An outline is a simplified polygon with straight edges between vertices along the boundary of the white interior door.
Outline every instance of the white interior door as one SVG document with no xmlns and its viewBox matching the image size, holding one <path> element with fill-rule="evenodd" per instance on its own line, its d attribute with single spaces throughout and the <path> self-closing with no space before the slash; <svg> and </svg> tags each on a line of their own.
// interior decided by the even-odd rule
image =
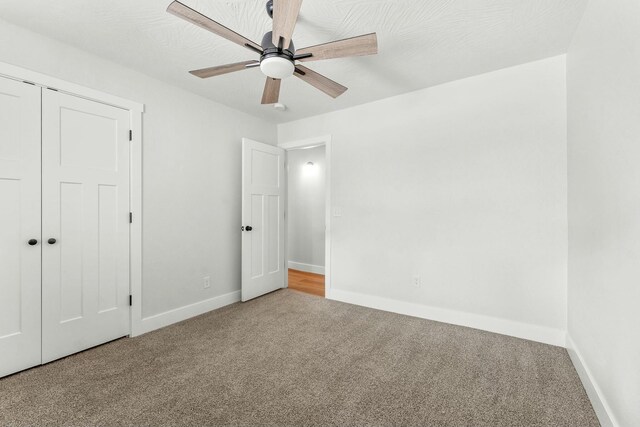
<svg viewBox="0 0 640 427">
<path fill-rule="evenodd" d="M 284 259 L 284 202 L 285 192 L 284 161 L 285 155 L 283 149 L 243 138 L 242 227 L 242 285 L 241 300 L 245 301 L 284 287 L 285 280 Z"/>
<path fill-rule="evenodd" d="M 129 334 L 129 111 L 49 90 L 42 92 L 42 170 L 43 176 L 42 229 L 43 233 L 42 310 L 42 358 L 44 363 Z"/>
<path fill-rule="evenodd" d="M 41 262 L 41 230 L 40 217 L 41 213 L 40 126 L 40 105 L 41 89 L 36 86 L 0 77 L 0 377 L 41 363 L 41 293 L 40 284 Z"/>
</svg>

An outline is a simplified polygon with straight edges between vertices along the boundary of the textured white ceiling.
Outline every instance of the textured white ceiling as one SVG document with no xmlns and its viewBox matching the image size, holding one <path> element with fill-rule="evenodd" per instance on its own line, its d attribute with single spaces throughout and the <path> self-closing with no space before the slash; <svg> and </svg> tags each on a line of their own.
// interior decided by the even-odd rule
<svg viewBox="0 0 640 427">
<path fill-rule="evenodd" d="M 259 105 L 265 79 L 257 68 L 203 80 L 188 74 L 188 70 L 257 58 L 252 52 L 166 13 L 170 0 L 1 0 L 0 15 L 5 20 L 67 43 L 253 115 L 281 122 L 307 117 L 510 66 L 565 53 L 586 4 L 583 0 L 304 0 L 293 39 L 298 48 L 372 32 L 378 32 L 379 52 L 377 56 L 338 59 L 306 63 L 309 67 L 348 87 L 348 91 L 338 99 L 333 99 L 296 78 L 289 78 L 283 82 L 280 100 L 288 106 L 287 112 L 276 112 L 272 107 Z M 184 3 L 258 43 L 271 24 L 264 7 L 266 0 L 183 0 Z"/>
</svg>

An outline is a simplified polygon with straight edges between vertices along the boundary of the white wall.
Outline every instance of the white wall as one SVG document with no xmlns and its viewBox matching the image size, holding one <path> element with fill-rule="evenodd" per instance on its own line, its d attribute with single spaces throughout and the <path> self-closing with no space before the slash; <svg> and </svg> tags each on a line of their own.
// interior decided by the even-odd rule
<svg viewBox="0 0 640 427">
<path fill-rule="evenodd" d="M 308 149 L 296 149 L 287 151 L 288 175 L 288 253 L 289 267 L 319 273 L 324 273 L 325 257 L 325 180 L 326 166 L 324 145 Z M 305 166 L 308 161 L 315 164 L 310 168 Z"/>
<path fill-rule="evenodd" d="M 332 218 L 332 274 L 331 296 L 430 317 L 563 345 L 566 320 L 567 231 L 566 202 L 566 101 L 565 56 L 558 56 L 316 117 L 278 125 L 279 144 L 325 134 L 332 134 L 332 206 L 342 209 L 342 216 Z M 421 275 L 422 287 L 412 287 L 413 275 Z"/>
<path fill-rule="evenodd" d="M 241 136 L 271 143 L 276 142 L 276 128 L 269 123 L 197 96 L 116 64 L 4 22 L 0 20 L 0 61 L 26 68 L 145 104 L 146 110 L 143 119 L 143 318 L 238 290 L 240 285 L 240 246 Z M 204 290 L 202 280 L 205 275 L 211 276 L 211 288 Z"/>
<path fill-rule="evenodd" d="M 568 327 L 574 359 L 603 425 L 640 426 L 640 22 L 640 3 L 636 0 L 607 1 L 591 0 L 568 53 L 568 126 L 569 262 Z"/>
</svg>

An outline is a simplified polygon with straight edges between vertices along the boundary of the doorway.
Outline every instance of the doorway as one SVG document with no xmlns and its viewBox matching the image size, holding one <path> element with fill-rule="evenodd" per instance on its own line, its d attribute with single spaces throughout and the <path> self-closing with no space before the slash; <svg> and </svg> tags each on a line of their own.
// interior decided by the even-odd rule
<svg viewBox="0 0 640 427">
<path fill-rule="evenodd" d="M 327 228 L 328 175 L 327 148 L 326 144 L 316 142 L 309 145 L 294 146 L 287 148 L 287 217 L 286 258 L 288 270 L 288 287 L 297 291 L 321 297 L 326 297 L 326 290 Z"/>
</svg>

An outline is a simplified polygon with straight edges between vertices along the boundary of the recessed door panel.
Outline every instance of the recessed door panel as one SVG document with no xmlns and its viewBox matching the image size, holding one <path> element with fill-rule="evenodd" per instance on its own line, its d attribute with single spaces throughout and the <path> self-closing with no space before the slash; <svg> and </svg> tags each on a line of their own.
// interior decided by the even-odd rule
<svg viewBox="0 0 640 427">
<path fill-rule="evenodd" d="M 281 233 L 280 234 L 281 221 L 279 220 L 282 216 L 280 210 L 280 195 L 270 195 L 266 197 L 266 208 L 265 223 L 267 226 L 265 232 L 265 241 L 267 272 L 271 274 L 277 273 L 282 267 L 282 262 L 280 256 L 280 248 L 281 242 L 279 238 Z"/>
<path fill-rule="evenodd" d="M 98 190 L 99 194 L 99 308 L 100 312 L 117 309 L 118 301 L 118 228 L 118 190 L 117 186 L 109 185 L 100 185 Z"/>
<path fill-rule="evenodd" d="M 63 106 L 60 110 L 60 130 L 61 134 L 60 141 L 60 164 L 64 166 L 79 167 L 89 169 L 99 169 L 111 171 L 117 170 L 118 163 L 117 158 L 118 146 L 117 142 L 118 122 L 112 117 L 107 117 L 91 112 L 74 110 Z"/>
<path fill-rule="evenodd" d="M 259 194 L 256 195 L 251 195 L 251 217 L 250 222 L 252 229 L 250 233 L 251 245 L 251 278 L 255 279 L 264 276 L 263 249 L 263 226 L 264 196 Z"/>
<path fill-rule="evenodd" d="M 60 322 L 65 322 L 81 318 L 83 314 L 83 301 L 82 297 L 84 264 L 83 259 L 83 240 L 84 236 L 83 205 L 83 185 L 79 183 L 60 182 L 60 232 L 56 235 L 60 249 L 60 278 L 59 282 L 60 288 Z"/>
<path fill-rule="evenodd" d="M 0 77 L 0 377 L 41 363 L 40 339 L 41 335 L 40 288 L 41 258 L 40 194 L 40 124 L 40 87 Z"/>
<path fill-rule="evenodd" d="M 256 150 L 251 150 L 251 184 L 263 187 L 279 188 L 279 168 L 280 156 L 277 154 Z"/>
<path fill-rule="evenodd" d="M 17 124 L 24 123 L 25 119 L 21 117 L 24 112 L 23 104 L 25 99 L 22 94 L 8 87 L 10 84 L 15 85 L 20 83 L 10 81 L 3 79 L 2 89 L 0 89 L 0 160 L 9 160 L 16 161 L 20 159 L 21 148 L 19 142 L 23 132 Z"/>
<path fill-rule="evenodd" d="M 129 126 L 129 115 L 128 111 L 53 91 L 44 91 L 42 104 L 43 124 L 42 148 L 43 152 L 43 235 L 43 321 L 42 354 L 44 363 L 129 334 Z"/>
<path fill-rule="evenodd" d="M 21 252 L 15 249 L 21 246 L 21 220 L 20 216 L 21 192 L 21 181 L 17 179 L 0 179 L 0 198 L 3 207 L 0 211 L 0 277 L 3 283 L 0 287 L 0 339 L 6 337 L 21 333 L 21 317 L 22 313 L 21 300 L 22 293 L 21 284 Z"/>
</svg>

